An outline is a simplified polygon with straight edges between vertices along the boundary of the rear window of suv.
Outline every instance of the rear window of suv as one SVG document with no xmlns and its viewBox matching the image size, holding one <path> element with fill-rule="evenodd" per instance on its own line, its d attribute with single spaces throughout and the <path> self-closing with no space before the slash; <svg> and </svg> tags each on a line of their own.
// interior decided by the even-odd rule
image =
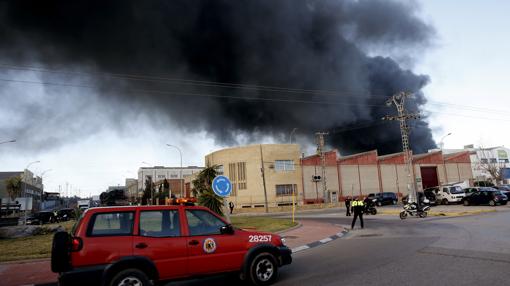
<svg viewBox="0 0 510 286">
<path fill-rule="evenodd" d="M 133 230 L 134 218 L 134 212 L 112 212 L 110 213 L 98 213 L 93 215 L 89 224 L 87 234 L 89 236 L 116 236 L 131 235 Z"/>
</svg>

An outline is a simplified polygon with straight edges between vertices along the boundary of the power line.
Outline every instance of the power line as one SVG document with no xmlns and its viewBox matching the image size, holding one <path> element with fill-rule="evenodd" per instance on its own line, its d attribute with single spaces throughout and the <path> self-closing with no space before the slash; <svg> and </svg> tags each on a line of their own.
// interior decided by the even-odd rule
<svg viewBox="0 0 510 286">
<path fill-rule="evenodd" d="M 49 69 L 45 68 L 31 66 L 9 65 L 11 64 L 0 63 L 0 68 L 17 70 L 62 74 L 86 76 L 95 76 L 110 77 L 129 80 L 166 83 L 181 84 L 196 86 L 213 87 L 262 91 L 291 93 L 300 94 L 311 94 L 321 96 L 332 96 L 353 97 L 359 98 L 363 96 L 365 100 L 375 100 L 379 98 L 387 99 L 387 95 L 370 93 L 361 93 L 349 91 L 331 90 L 308 89 L 290 88 L 284 87 L 234 83 L 194 80 L 161 76 L 152 76 L 137 74 L 115 73 L 74 71 Z M 454 103 L 427 100 L 427 104 L 445 106 L 450 106 L 455 108 L 478 112 L 493 112 L 500 113 L 504 115 L 508 114 L 508 111 L 476 106 L 462 105 Z"/>
<path fill-rule="evenodd" d="M 264 101 L 277 102 L 294 103 L 311 104 L 334 105 L 362 106 L 379 107 L 383 105 L 344 102 L 332 101 L 323 101 L 303 100 L 280 98 L 247 97 L 245 96 L 236 96 L 213 94 L 184 92 L 178 92 L 159 90 L 137 89 L 130 89 L 126 91 L 131 92 L 150 93 L 171 95 L 184 96 L 193 96 L 215 98 L 234 99 L 252 101 Z M 50 82 L 45 82 L 25 80 L 19 80 L 0 78 L 0 81 L 9 82 L 29 84 L 34 84 L 54 86 L 71 87 L 91 89 L 99 88 L 97 86 L 78 84 L 74 84 Z M 126 92 L 124 89 L 123 92 Z"/>
</svg>

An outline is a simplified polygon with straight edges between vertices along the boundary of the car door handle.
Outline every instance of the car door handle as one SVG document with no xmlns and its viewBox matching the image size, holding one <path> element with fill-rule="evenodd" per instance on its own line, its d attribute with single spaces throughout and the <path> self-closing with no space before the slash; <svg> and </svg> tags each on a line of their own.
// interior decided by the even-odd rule
<svg viewBox="0 0 510 286">
<path fill-rule="evenodd" d="M 198 245 L 199 243 L 199 241 L 197 240 L 191 240 L 189 243 L 189 245 Z"/>
<path fill-rule="evenodd" d="M 143 243 L 139 243 L 135 245 L 136 248 L 143 249 L 149 246 L 147 244 L 142 242 Z"/>
</svg>

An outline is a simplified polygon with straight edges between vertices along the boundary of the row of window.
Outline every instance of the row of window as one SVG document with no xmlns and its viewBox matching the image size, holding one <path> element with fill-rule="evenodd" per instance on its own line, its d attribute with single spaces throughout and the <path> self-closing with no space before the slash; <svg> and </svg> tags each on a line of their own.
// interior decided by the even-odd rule
<svg viewBox="0 0 510 286">
<path fill-rule="evenodd" d="M 176 237 L 181 236 L 181 228 L 178 210 L 163 210 L 161 211 L 143 211 L 140 213 L 139 232 L 141 236 L 154 237 Z M 116 213 L 103 213 L 97 214 L 92 218 L 88 233 L 89 236 L 110 236 L 133 235 L 134 212 L 118 212 Z M 221 220 L 210 213 L 206 211 L 198 210 L 186 210 L 186 216 L 189 232 L 191 236 L 220 234 L 220 228 L 225 225 Z"/>
<path fill-rule="evenodd" d="M 491 158 L 489 159 L 485 158 L 481 158 L 480 161 L 483 164 L 488 164 L 489 162 L 492 163 L 509 163 L 509 159 L 501 159 Z"/>
</svg>

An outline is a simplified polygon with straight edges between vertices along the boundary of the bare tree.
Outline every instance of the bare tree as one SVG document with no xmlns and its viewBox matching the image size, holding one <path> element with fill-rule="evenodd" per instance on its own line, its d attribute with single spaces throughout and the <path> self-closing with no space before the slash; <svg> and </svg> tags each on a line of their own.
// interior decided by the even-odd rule
<svg viewBox="0 0 510 286">
<path fill-rule="evenodd" d="M 476 154 L 478 158 L 477 168 L 489 174 L 491 178 L 490 179 L 491 183 L 497 184 L 503 180 L 503 174 L 502 169 L 505 168 L 505 163 L 498 160 L 498 156 L 493 155 L 493 148 L 485 148 L 481 146 Z"/>
</svg>

